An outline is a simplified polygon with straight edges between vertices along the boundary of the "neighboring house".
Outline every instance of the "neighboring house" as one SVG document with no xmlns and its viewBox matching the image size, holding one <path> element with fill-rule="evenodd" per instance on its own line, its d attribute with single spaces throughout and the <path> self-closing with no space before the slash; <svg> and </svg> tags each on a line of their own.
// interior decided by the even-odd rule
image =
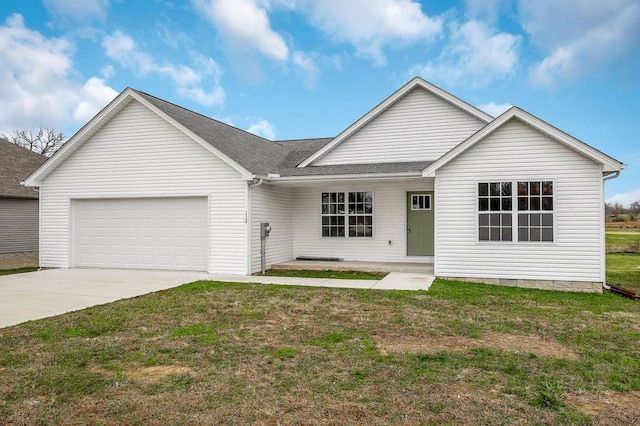
<svg viewBox="0 0 640 426">
<path fill-rule="evenodd" d="M 28 252 L 38 252 L 38 224 L 39 220 L 38 205 L 38 192 L 31 188 L 23 186 L 19 183 L 24 179 L 45 161 L 46 157 L 14 144 L 4 139 L 0 139 L 0 254 Z"/>
<path fill-rule="evenodd" d="M 183 269 L 247 275 L 260 270 L 260 222 L 269 222 L 273 231 L 267 241 L 268 265 L 302 256 L 331 256 L 348 260 L 434 263 L 435 276 L 501 284 L 600 292 L 605 277 L 604 232 L 604 178 L 622 170 L 623 164 L 516 107 L 495 118 L 420 78 L 415 78 L 334 138 L 272 142 L 133 89 L 128 88 L 77 133 L 46 163 L 25 180 L 27 185 L 41 187 L 41 267 L 79 267 Z"/>
</svg>

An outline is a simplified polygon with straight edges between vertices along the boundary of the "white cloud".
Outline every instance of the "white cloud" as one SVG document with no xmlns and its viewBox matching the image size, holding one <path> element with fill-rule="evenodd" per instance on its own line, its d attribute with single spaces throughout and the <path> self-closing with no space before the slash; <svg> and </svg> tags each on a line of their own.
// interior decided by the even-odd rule
<svg viewBox="0 0 640 426">
<path fill-rule="evenodd" d="M 313 59 L 303 52 L 301 51 L 294 51 L 292 57 L 292 61 L 298 69 L 298 73 L 301 77 L 303 81 L 306 88 L 311 89 L 315 88 L 320 74 L 318 67 L 314 63 Z"/>
<path fill-rule="evenodd" d="M 73 66 L 72 56 L 74 48 L 73 44 L 64 38 L 47 38 L 38 32 L 26 28 L 22 15 L 11 15 L 0 27 L 0 100 L 3 112 L 0 116 L 0 132 L 9 134 L 16 129 L 36 129 L 44 125 L 63 130 L 94 114 L 107 103 L 115 92 L 100 79 L 93 77 L 86 82 L 78 81 L 78 72 Z"/>
<path fill-rule="evenodd" d="M 465 0 L 465 14 L 466 18 L 483 20 L 493 24 L 496 22 L 503 8 L 508 4 L 508 0 Z"/>
<path fill-rule="evenodd" d="M 116 30 L 113 34 L 105 36 L 102 41 L 102 46 L 109 57 L 117 61 L 123 66 L 132 70 L 141 75 L 144 75 L 154 71 L 158 71 L 159 67 L 154 62 L 153 58 L 138 49 L 133 39 L 119 30 Z"/>
<path fill-rule="evenodd" d="M 348 1 L 340 0 L 299 0 L 297 5 L 303 13 L 309 16 L 311 23 L 325 34 L 339 42 L 345 42 L 353 45 L 359 55 L 372 59 L 376 64 L 381 65 L 386 64 L 386 58 L 383 52 L 383 47 L 394 42 L 414 42 L 418 41 L 427 42 L 431 41 L 442 32 L 442 18 L 438 17 L 432 18 L 422 12 L 420 3 L 412 0 L 352 0 Z"/>
<path fill-rule="evenodd" d="M 635 0 L 555 0 L 551 1 L 529 0 L 519 0 L 519 12 L 521 25 L 530 36 L 533 42 L 547 52 L 547 56 L 538 63 L 531 67 L 529 77 L 532 82 L 539 85 L 553 85 L 558 79 L 569 80 L 578 78 L 587 72 L 603 66 L 612 66 L 612 70 L 637 74 L 638 61 L 630 58 L 637 58 L 637 42 L 640 38 L 640 3 Z"/>
<path fill-rule="evenodd" d="M 200 55 L 194 55 L 195 68 L 180 64 L 165 63 L 160 65 L 147 53 L 139 49 L 133 39 L 117 29 L 114 33 L 103 38 L 102 45 L 107 55 L 125 67 L 142 76 L 154 73 L 168 77 L 178 86 L 176 90 L 179 96 L 193 100 L 205 106 L 220 106 L 224 103 L 225 93 L 220 84 L 221 69 L 212 58 L 206 58 Z M 203 86 L 209 86 L 211 89 L 204 89 Z"/>
<path fill-rule="evenodd" d="M 489 103 L 480 105 L 478 108 L 489 114 L 494 117 L 498 117 L 501 114 L 513 106 L 509 103 L 497 104 L 493 102 Z"/>
<path fill-rule="evenodd" d="M 632 203 L 640 200 L 640 187 L 622 193 L 618 193 L 610 197 L 605 200 L 609 203 L 620 203 L 628 207 Z"/>
<path fill-rule="evenodd" d="M 86 82 L 81 91 L 81 100 L 75 109 L 73 115 L 74 121 L 82 123 L 89 121 L 92 117 L 119 94 L 105 83 L 104 80 L 96 77 L 92 77 Z"/>
<path fill-rule="evenodd" d="M 289 50 L 281 35 L 275 32 L 272 28 L 265 8 L 260 6 L 253 0 L 192 0 L 193 5 L 200 12 L 212 23 L 231 48 L 243 50 L 248 46 L 256 50 L 266 57 L 280 61 L 287 61 L 289 54 Z"/>
<path fill-rule="evenodd" d="M 453 22 L 450 26 L 451 36 L 449 42 L 438 59 L 423 66 L 416 66 L 410 70 L 411 74 L 419 74 L 424 76 L 428 79 L 440 80 L 454 85 L 463 81 L 478 86 L 487 85 L 491 80 L 511 77 L 515 73 L 518 62 L 518 50 L 521 40 L 520 36 L 504 32 L 497 32 L 485 23 L 478 21 L 469 21 L 461 25 Z"/>
<path fill-rule="evenodd" d="M 247 130 L 249 132 L 265 138 L 271 140 L 275 139 L 275 133 L 272 124 L 263 119 L 250 126 Z"/>
<path fill-rule="evenodd" d="M 54 15 L 58 17 L 69 18 L 76 21 L 84 21 L 92 19 L 103 19 L 106 17 L 109 0 L 43 0 L 43 2 L 49 11 Z"/>
<path fill-rule="evenodd" d="M 178 95 L 184 98 L 190 99 L 197 102 L 202 105 L 210 107 L 221 106 L 224 104 L 225 96 L 224 90 L 219 86 L 214 86 L 210 91 L 206 91 L 200 87 L 194 88 L 178 88 L 177 91 Z"/>
</svg>

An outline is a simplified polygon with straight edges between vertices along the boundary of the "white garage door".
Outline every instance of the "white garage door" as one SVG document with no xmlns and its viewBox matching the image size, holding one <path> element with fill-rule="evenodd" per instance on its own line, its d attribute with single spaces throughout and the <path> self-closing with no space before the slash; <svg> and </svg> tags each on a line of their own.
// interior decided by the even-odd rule
<svg viewBox="0 0 640 426">
<path fill-rule="evenodd" d="M 207 271 L 207 198 L 149 198 L 147 199 L 109 199 L 73 200 L 73 249 L 75 266 L 115 268 L 192 270 Z"/>
</svg>

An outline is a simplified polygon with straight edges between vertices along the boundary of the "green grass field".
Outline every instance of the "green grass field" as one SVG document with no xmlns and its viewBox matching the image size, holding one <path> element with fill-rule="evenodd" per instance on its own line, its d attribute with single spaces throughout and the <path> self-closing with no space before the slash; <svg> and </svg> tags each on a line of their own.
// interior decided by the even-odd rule
<svg viewBox="0 0 640 426">
<path fill-rule="evenodd" d="M 0 424 L 393 424 L 630 424 L 640 418 L 640 358 L 637 353 L 640 336 L 640 303 L 610 294 L 575 294 L 452 282 L 436 281 L 428 292 L 360 290 L 197 282 L 174 289 L 0 330 Z"/>
<path fill-rule="evenodd" d="M 24 268 L 8 269 L 0 269 L 0 275 L 7 275 L 31 272 L 37 271 L 40 268 L 36 267 L 22 267 Z"/>
<path fill-rule="evenodd" d="M 342 271 L 320 270 L 268 270 L 264 275 L 271 276 L 296 277 L 309 278 L 319 278 L 342 279 L 374 280 L 379 280 L 388 274 L 384 273 L 365 272 L 353 271 Z"/>
</svg>

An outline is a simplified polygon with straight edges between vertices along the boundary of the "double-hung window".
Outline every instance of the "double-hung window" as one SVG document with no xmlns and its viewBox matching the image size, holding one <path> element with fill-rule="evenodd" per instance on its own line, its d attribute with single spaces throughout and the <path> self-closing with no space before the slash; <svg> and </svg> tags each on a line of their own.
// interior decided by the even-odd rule
<svg viewBox="0 0 640 426">
<path fill-rule="evenodd" d="M 478 184 L 478 205 L 479 215 L 478 219 L 479 227 L 479 241 L 512 241 L 512 222 L 513 224 L 512 211 L 513 204 L 512 195 L 512 182 L 489 182 Z"/>
<path fill-rule="evenodd" d="M 373 237 L 373 196 L 372 191 L 355 191 L 353 192 L 323 192 L 321 204 L 322 226 L 322 237 Z"/>
<path fill-rule="evenodd" d="M 478 182 L 478 241 L 554 242 L 554 186 L 552 181 L 502 181 L 500 182 Z"/>
<path fill-rule="evenodd" d="M 528 182 L 518 182 L 517 192 L 518 202 L 518 241 L 532 241 L 553 242 L 553 212 L 554 208 L 553 191 L 553 181 L 530 181 Z"/>
</svg>

